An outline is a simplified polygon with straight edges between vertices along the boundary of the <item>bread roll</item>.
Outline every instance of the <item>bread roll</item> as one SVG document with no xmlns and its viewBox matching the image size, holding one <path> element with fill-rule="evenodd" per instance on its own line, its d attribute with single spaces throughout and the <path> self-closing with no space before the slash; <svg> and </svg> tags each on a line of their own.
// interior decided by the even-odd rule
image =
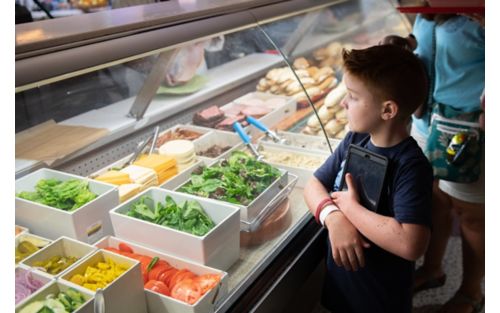
<svg viewBox="0 0 500 313">
<path fill-rule="evenodd" d="M 259 85 L 257 85 L 256 90 L 259 91 L 264 92 L 270 88 L 268 86 L 264 87 L 263 87 Z"/>
<path fill-rule="evenodd" d="M 343 118 L 341 119 L 336 119 L 338 123 L 343 124 L 341 125 L 345 125 L 348 124 L 348 120 L 347 118 Z"/>
<path fill-rule="evenodd" d="M 315 66 L 311 66 L 313 67 L 309 67 L 307 70 L 309 74 L 309 76 L 314 78 L 314 77 L 319 70 L 319 68 Z"/>
<path fill-rule="evenodd" d="M 343 124 L 338 123 L 338 121 L 334 120 L 330 120 L 325 126 L 325 130 L 329 136 L 333 136 L 339 132 L 339 131 L 343 130 L 344 126 Z"/>
<path fill-rule="evenodd" d="M 294 81 L 287 86 L 286 89 L 287 94 L 291 95 L 296 93 L 303 89 L 298 81 Z M 312 78 L 302 78 L 301 81 L 304 86 L 306 89 L 312 86 L 314 86 L 315 82 Z"/>
<path fill-rule="evenodd" d="M 326 90 L 330 88 L 331 88 L 337 84 L 337 79 L 334 77 L 329 77 L 319 85 L 318 84 L 318 88 L 322 91 Z"/>
<path fill-rule="evenodd" d="M 311 77 L 311 76 L 308 70 L 304 69 L 299 69 L 295 71 L 295 72 L 299 78 L 307 78 Z M 294 77 L 295 79 L 295 76 Z"/>
<path fill-rule="evenodd" d="M 317 119 L 316 115 L 313 114 L 308 120 L 307 122 L 307 126 L 314 130 L 318 129 L 320 126 L 318 119 Z"/>
<path fill-rule="evenodd" d="M 330 44 L 326 48 L 329 55 L 329 56 L 334 57 L 340 56 L 343 48 L 342 44 L 341 44 L 337 42 L 334 42 Z"/>
<path fill-rule="evenodd" d="M 289 68 L 282 68 L 282 70 L 276 80 L 277 83 L 280 84 L 290 79 L 295 79 L 295 77 L 291 69 Z"/>
<path fill-rule="evenodd" d="M 334 117 L 334 113 L 333 115 L 325 106 L 323 106 L 318 110 L 318 114 L 322 123 L 326 123 Z"/>
<path fill-rule="evenodd" d="M 270 88 L 270 86 L 268 84 L 266 79 L 265 78 L 261 78 L 263 79 L 260 79 L 258 84 L 257 86 L 257 90 L 262 91 L 264 91 Z"/>
<path fill-rule="evenodd" d="M 325 48 L 319 48 L 313 52 L 313 56 L 317 61 L 321 61 L 327 58 L 328 56 L 328 50 Z"/>
<path fill-rule="evenodd" d="M 275 94 L 279 91 L 279 87 L 281 87 L 277 84 L 273 85 L 272 85 L 269 90 L 270 92 Z"/>
<path fill-rule="evenodd" d="M 338 105 L 332 106 L 334 107 L 330 106 L 332 107 L 327 107 L 327 108 L 335 117 L 335 114 L 344 109 L 339 103 Z"/>
<path fill-rule="evenodd" d="M 346 111 L 343 107 L 343 109 L 335 113 L 335 118 L 338 120 L 347 119 L 347 109 Z"/>
<path fill-rule="evenodd" d="M 321 76 L 325 76 L 323 75 L 329 76 L 333 76 L 335 75 L 335 71 L 330 67 L 328 67 L 324 66 L 326 67 L 321 67 L 317 72 L 315 76 L 313 76 L 314 79 L 319 80 Z"/>
<path fill-rule="evenodd" d="M 319 87 L 312 87 L 306 88 L 306 91 L 311 99 L 316 96 L 320 94 L 321 94 L 321 89 L 317 88 Z"/>
<path fill-rule="evenodd" d="M 297 69 L 305 69 L 309 67 L 310 66 L 308 61 L 304 58 L 302 57 L 298 58 L 293 62 L 293 67 Z"/>
<path fill-rule="evenodd" d="M 342 82 L 340 82 L 335 89 L 334 89 L 326 96 L 324 104 L 327 107 L 333 107 L 340 104 L 340 103 L 345 96 L 347 92 L 346 85 Z"/>
<path fill-rule="evenodd" d="M 320 94 L 321 94 L 321 90 L 317 87 L 313 86 L 313 87 L 306 88 L 306 91 L 311 99 L 312 101 L 314 97 Z M 297 102 L 306 101 L 307 101 L 307 98 L 304 92 L 302 91 L 299 92 L 294 94 L 288 95 L 296 99 Z"/>
<path fill-rule="evenodd" d="M 266 78 L 269 80 L 276 80 L 279 75 L 281 74 L 282 70 L 281 68 L 274 68 L 276 69 L 272 69 L 266 74 Z"/>
</svg>

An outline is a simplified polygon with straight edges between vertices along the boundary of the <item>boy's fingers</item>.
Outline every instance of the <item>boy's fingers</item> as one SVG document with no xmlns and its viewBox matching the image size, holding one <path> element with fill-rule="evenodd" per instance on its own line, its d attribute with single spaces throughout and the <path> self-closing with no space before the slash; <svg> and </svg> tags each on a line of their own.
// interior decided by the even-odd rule
<svg viewBox="0 0 500 313">
<path fill-rule="evenodd" d="M 332 256 L 334 261 L 337 266 L 342 267 L 342 263 L 340 257 L 338 249 L 332 247 Z"/>
<path fill-rule="evenodd" d="M 339 249 L 340 259 L 341 257 L 343 267 L 348 271 L 351 271 L 351 267 L 348 256 L 347 255 L 345 251 L 341 249 Z"/>
<path fill-rule="evenodd" d="M 349 173 L 347 173 L 346 176 L 346 180 L 347 186 L 349 191 L 354 192 L 352 191 L 356 191 L 353 179 L 351 174 Z"/>
<path fill-rule="evenodd" d="M 359 246 L 356 246 L 355 248 L 355 252 L 357 260 L 358 261 L 359 267 L 363 268 L 365 265 L 365 261 L 363 249 Z"/>
<path fill-rule="evenodd" d="M 347 256 L 349 260 L 350 265 L 353 271 L 357 271 L 359 267 L 357 257 L 355 252 L 354 249 L 350 249 L 346 251 Z"/>
</svg>

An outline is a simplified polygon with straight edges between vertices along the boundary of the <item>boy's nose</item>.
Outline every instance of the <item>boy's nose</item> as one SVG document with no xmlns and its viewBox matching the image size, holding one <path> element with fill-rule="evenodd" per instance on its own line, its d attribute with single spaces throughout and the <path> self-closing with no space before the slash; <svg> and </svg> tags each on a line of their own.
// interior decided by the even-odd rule
<svg viewBox="0 0 500 313">
<path fill-rule="evenodd" d="M 348 108 L 347 101 L 347 94 L 341 101 L 340 103 L 341 107 L 342 107 L 346 109 Z"/>
</svg>

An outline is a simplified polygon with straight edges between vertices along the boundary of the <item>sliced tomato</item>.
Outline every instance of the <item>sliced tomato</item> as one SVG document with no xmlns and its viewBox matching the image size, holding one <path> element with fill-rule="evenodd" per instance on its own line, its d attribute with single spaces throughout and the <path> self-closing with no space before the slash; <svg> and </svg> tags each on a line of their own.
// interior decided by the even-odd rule
<svg viewBox="0 0 500 313">
<path fill-rule="evenodd" d="M 172 277 L 169 283 L 169 288 L 172 289 L 176 284 L 184 279 L 189 278 L 194 278 L 195 276 L 193 273 L 186 269 L 181 269 Z"/>
<path fill-rule="evenodd" d="M 168 283 L 168 287 L 169 287 L 171 291 L 172 289 L 176 283 L 176 277 L 180 274 L 182 270 L 176 270 L 176 272 L 172 274 L 171 275 L 170 279 Z"/>
<path fill-rule="evenodd" d="M 162 261 L 161 259 L 157 261 L 154 267 L 159 266 L 166 266 L 171 267 L 171 266 L 167 261 L 163 260 Z"/>
<path fill-rule="evenodd" d="M 141 255 L 135 255 L 137 256 L 133 258 L 137 260 L 141 263 L 141 272 L 146 272 L 148 266 L 152 259 L 152 258 L 147 256 Z"/>
<path fill-rule="evenodd" d="M 118 249 L 121 251 L 130 253 L 134 253 L 133 249 L 128 245 L 122 242 L 120 244 L 119 242 Z"/>
<path fill-rule="evenodd" d="M 195 274 L 189 271 L 185 271 L 177 276 L 177 280 L 176 283 L 180 282 L 186 279 L 193 279 L 197 276 Z"/>
<path fill-rule="evenodd" d="M 189 304 L 193 304 L 197 302 L 201 295 L 200 287 L 191 279 L 186 279 L 176 284 L 171 290 L 171 295 L 172 297 L 185 302 Z"/>
<path fill-rule="evenodd" d="M 172 267 L 170 269 L 166 271 L 161 273 L 158 278 L 158 280 L 162 281 L 168 286 L 171 279 L 178 271 L 178 270 Z"/>
<path fill-rule="evenodd" d="M 160 280 L 159 277 L 161 273 L 169 270 L 171 268 L 169 267 L 164 265 L 162 266 L 156 266 L 151 270 L 149 271 L 148 276 L 149 280 Z"/>
<path fill-rule="evenodd" d="M 194 278 L 194 282 L 198 284 L 200 288 L 202 295 L 204 294 L 216 286 L 220 281 L 221 280 L 220 275 L 216 274 L 203 274 L 205 275 L 196 276 L 198 277 Z"/>
<path fill-rule="evenodd" d="M 163 282 L 154 280 L 150 280 L 145 284 L 144 288 L 150 290 L 166 295 L 169 295 L 169 290 L 168 288 Z"/>
</svg>

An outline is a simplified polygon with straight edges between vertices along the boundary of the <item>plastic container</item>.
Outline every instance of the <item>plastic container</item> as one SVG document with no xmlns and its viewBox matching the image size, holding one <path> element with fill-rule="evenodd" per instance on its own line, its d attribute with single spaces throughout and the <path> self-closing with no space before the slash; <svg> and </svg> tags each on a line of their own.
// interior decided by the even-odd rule
<svg viewBox="0 0 500 313">
<path fill-rule="evenodd" d="M 29 228 L 32 232 L 51 239 L 56 239 L 61 236 L 65 236 L 89 243 L 93 243 L 105 236 L 112 234 L 112 230 L 108 211 L 117 205 L 119 200 L 116 186 L 88 179 L 83 177 L 45 168 L 43 168 L 16 180 L 15 184 L 16 188 L 16 194 L 22 191 L 34 191 L 35 187 L 39 180 L 52 178 L 64 181 L 72 179 L 84 180 L 88 180 L 90 190 L 98 195 L 98 197 L 73 211 L 66 211 L 39 203 L 23 199 L 16 197 L 16 211 L 15 209 L 16 222 Z"/>
<path fill-rule="evenodd" d="M 72 313 L 94 313 L 93 306 L 93 294 L 85 289 L 80 287 L 69 284 L 63 281 L 53 280 L 21 302 L 16 306 L 16 312 L 20 312 L 24 307 L 34 301 L 45 300 L 49 294 L 57 295 L 60 291 L 65 291 L 70 288 L 74 288 L 79 292 L 85 297 L 87 301 L 76 310 Z"/>
<path fill-rule="evenodd" d="M 108 259 L 118 264 L 123 264 L 129 266 L 127 270 L 104 288 L 102 288 L 105 305 L 105 309 L 106 313 L 121 313 L 126 312 L 143 313 L 147 313 L 147 309 L 145 295 L 143 288 L 143 281 L 139 262 L 135 260 L 104 250 L 97 250 L 92 254 L 81 262 L 76 266 L 59 277 L 58 281 L 73 287 L 85 290 L 89 294 L 94 295 L 97 293 L 80 285 L 72 283 L 70 280 L 73 275 L 79 274 L 83 275 L 88 266 L 94 266 L 99 262 L 103 262 Z"/>
<path fill-rule="evenodd" d="M 21 264 L 31 267 L 34 267 L 35 272 L 40 272 L 51 277 L 58 277 L 62 275 L 67 271 L 70 270 L 97 249 L 94 246 L 63 236 L 48 245 L 37 252 L 23 260 Z M 47 260 L 55 256 L 74 257 L 78 259 L 76 262 L 67 267 L 67 268 L 56 274 L 51 274 L 35 267 L 35 262 Z"/>
<path fill-rule="evenodd" d="M 220 275 L 221 280 L 218 286 L 209 291 L 200 298 L 197 302 L 192 305 L 165 295 L 145 289 L 148 313 L 162 313 L 166 312 L 175 313 L 200 313 L 213 312 L 217 303 L 225 297 L 227 293 L 227 283 L 228 275 L 226 272 L 202 265 L 149 248 L 115 237 L 110 236 L 100 240 L 99 242 L 95 244 L 97 248 L 103 249 L 107 247 L 118 248 L 118 243 L 125 243 L 134 250 L 134 253 L 145 255 L 152 257 L 157 257 L 168 262 L 172 266 L 178 269 L 187 269 L 197 275 L 210 274 L 215 274 Z"/>
<path fill-rule="evenodd" d="M 136 196 L 114 209 L 110 213 L 114 231 L 117 237 L 165 252 L 183 258 L 188 259 L 212 267 L 223 270 L 227 269 L 239 258 L 239 211 L 237 207 L 224 203 L 158 188 L 152 187 Z M 166 195 L 170 195 L 177 204 L 187 200 L 197 200 L 205 211 L 215 223 L 215 227 L 203 236 L 197 236 L 192 234 L 125 215 L 131 209 L 133 204 L 138 201 L 141 196 L 150 196 L 155 202 L 164 202 Z"/>
</svg>

